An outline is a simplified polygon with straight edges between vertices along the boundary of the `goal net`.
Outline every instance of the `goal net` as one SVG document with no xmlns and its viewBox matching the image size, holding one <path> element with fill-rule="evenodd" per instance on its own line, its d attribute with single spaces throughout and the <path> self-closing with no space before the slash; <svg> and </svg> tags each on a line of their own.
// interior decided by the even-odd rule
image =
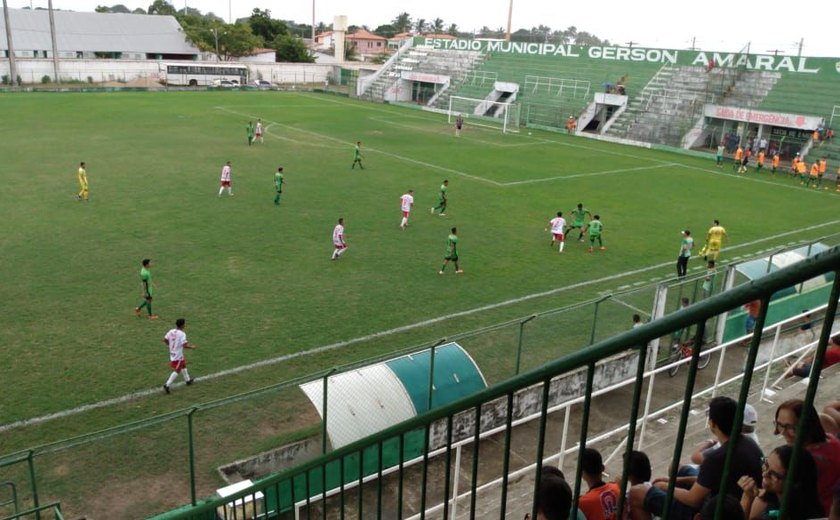
<svg viewBox="0 0 840 520">
<path fill-rule="evenodd" d="M 519 123 L 520 107 L 518 103 L 507 101 L 493 101 L 482 99 L 453 96 L 449 99 L 448 122 L 453 125 L 460 114 L 464 118 L 464 125 L 482 126 L 495 129 L 500 129 L 504 132 L 519 132 Z"/>
</svg>

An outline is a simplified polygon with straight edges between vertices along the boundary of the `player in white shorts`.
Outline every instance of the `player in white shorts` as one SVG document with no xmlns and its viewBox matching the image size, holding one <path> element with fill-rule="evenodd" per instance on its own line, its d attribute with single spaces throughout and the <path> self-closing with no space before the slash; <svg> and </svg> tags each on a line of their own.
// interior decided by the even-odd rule
<svg viewBox="0 0 840 520">
<path fill-rule="evenodd" d="M 347 249 L 347 245 L 344 239 L 344 223 L 343 218 L 339 218 L 338 222 L 333 231 L 333 243 L 335 248 L 331 259 L 335 260 Z"/>
<path fill-rule="evenodd" d="M 231 176 L 232 170 L 231 165 L 231 161 L 227 161 L 225 165 L 222 170 L 220 178 L 220 188 L 218 193 L 218 197 L 222 197 L 221 196 L 225 187 L 231 197 L 233 195 L 232 190 L 232 185 Z"/>
<path fill-rule="evenodd" d="M 185 325 L 185 319 L 181 318 L 176 320 L 176 327 L 167 332 L 163 339 L 169 350 L 170 358 L 170 367 L 173 370 L 163 387 L 164 393 L 169 394 L 171 386 L 175 381 L 178 375 L 182 374 L 187 385 L 192 385 L 195 380 L 189 376 L 187 368 L 187 361 L 183 352 L 184 349 L 193 349 L 198 348 L 193 344 L 189 343 L 184 329 Z"/>
<path fill-rule="evenodd" d="M 404 230 L 407 225 L 408 220 L 410 212 L 414 203 L 413 190 L 409 190 L 406 194 L 402 195 L 400 199 L 402 215 L 402 219 L 401 221 L 400 228 Z"/>
<path fill-rule="evenodd" d="M 564 247 L 564 230 L 566 226 L 566 220 L 562 216 L 562 212 L 558 211 L 555 218 L 551 219 L 549 223 L 551 227 L 552 238 L 550 246 L 551 248 L 557 240 L 559 243 L 559 247 L 558 251 L 562 254 Z"/>
</svg>

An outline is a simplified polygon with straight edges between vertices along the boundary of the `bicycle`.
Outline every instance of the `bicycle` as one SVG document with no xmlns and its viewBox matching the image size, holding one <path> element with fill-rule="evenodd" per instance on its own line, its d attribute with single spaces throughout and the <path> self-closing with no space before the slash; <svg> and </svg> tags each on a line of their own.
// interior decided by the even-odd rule
<svg viewBox="0 0 840 520">
<path fill-rule="evenodd" d="M 672 365 L 668 369 L 668 375 L 673 378 L 679 370 L 681 364 L 678 364 L 677 361 L 687 358 L 691 358 L 693 355 L 693 348 L 691 340 L 681 343 L 680 342 L 674 343 L 671 348 L 671 352 L 668 359 L 668 363 Z M 699 357 L 697 366 L 698 370 L 706 368 L 709 364 L 712 356 L 708 353 L 701 353 Z"/>
</svg>

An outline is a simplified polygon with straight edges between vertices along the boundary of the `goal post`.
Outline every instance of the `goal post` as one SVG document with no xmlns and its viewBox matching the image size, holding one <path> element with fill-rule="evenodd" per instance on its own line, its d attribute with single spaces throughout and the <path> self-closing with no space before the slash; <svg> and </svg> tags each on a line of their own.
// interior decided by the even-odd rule
<svg viewBox="0 0 840 520">
<path fill-rule="evenodd" d="M 514 102 L 504 101 L 495 101 L 457 96 L 452 96 L 449 100 L 449 107 L 447 112 L 449 124 L 453 124 L 459 115 L 463 116 L 465 125 L 481 126 L 496 129 L 501 129 L 504 133 L 511 132 L 519 132 L 520 105 Z"/>
</svg>

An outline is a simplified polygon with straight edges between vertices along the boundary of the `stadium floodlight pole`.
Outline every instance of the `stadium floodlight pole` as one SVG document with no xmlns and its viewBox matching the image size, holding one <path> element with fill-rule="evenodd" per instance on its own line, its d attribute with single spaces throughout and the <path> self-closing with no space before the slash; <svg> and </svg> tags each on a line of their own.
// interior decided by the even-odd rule
<svg viewBox="0 0 840 520">
<path fill-rule="evenodd" d="M 229 0 L 229 24 L 232 24 L 232 13 L 231 4 L 231 0 Z"/>
<path fill-rule="evenodd" d="M 5 25 L 7 40 L 8 55 L 10 72 L 9 75 L 9 84 L 14 86 L 17 76 L 17 71 L 13 41 L 10 19 L 7 2 L 7 0 L 3 0 L 3 5 Z"/>
<path fill-rule="evenodd" d="M 55 25 L 53 4 L 51 0 L 49 0 L 48 4 L 50 27 L 50 31 L 52 43 L 52 48 L 54 68 L 54 78 L 56 83 L 60 84 L 61 82 L 59 71 L 59 60 Z"/>
<path fill-rule="evenodd" d="M 512 18 L 513 4 L 513 0 L 510 0 L 509 4 L 509 8 L 507 24 L 507 29 L 505 37 L 506 42 L 511 40 Z"/>
</svg>

